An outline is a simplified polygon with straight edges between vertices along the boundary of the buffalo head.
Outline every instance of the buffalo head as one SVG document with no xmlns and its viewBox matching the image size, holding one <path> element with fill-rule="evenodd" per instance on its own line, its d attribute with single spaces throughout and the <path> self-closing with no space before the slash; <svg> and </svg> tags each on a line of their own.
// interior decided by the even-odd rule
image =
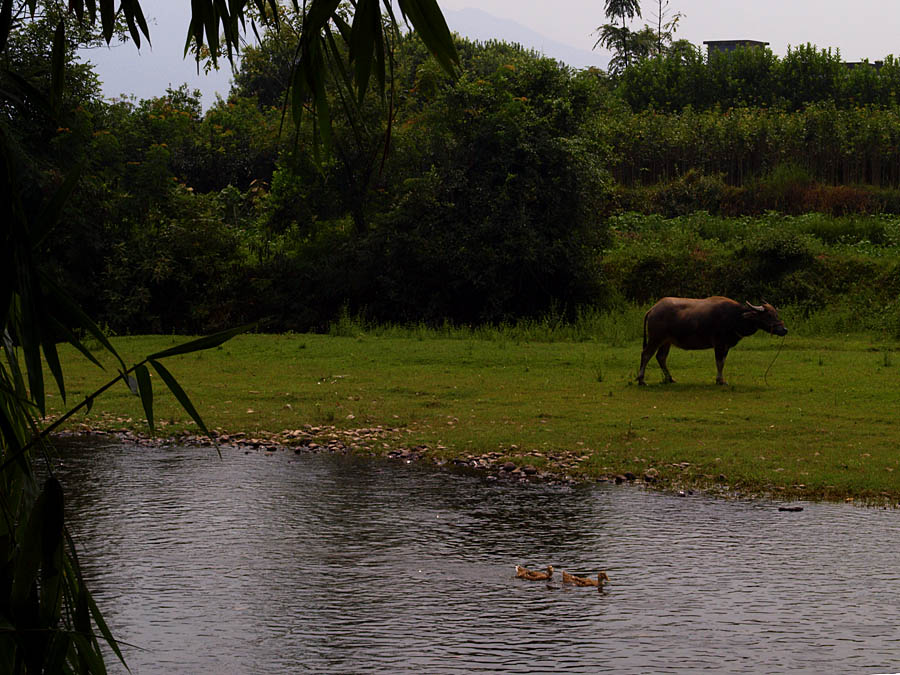
<svg viewBox="0 0 900 675">
<path fill-rule="evenodd" d="M 743 318 L 753 322 L 760 329 L 775 335 L 782 336 L 787 335 L 787 330 L 783 322 L 779 317 L 776 308 L 764 301 L 762 305 L 754 305 L 748 302 L 744 302 L 744 309 Z"/>
</svg>

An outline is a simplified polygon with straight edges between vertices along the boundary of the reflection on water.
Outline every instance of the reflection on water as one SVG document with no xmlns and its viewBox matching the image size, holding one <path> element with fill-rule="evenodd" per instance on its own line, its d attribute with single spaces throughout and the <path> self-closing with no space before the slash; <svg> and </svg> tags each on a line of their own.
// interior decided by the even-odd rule
<svg viewBox="0 0 900 675">
<path fill-rule="evenodd" d="M 658 494 L 628 485 L 577 488 L 500 485 L 420 466 L 325 455 L 266 454 L 225 448 L 221 461 L 213 451 L 178 448 L 152 449 L 127 445 L 90 447 L 74 445 L 63 450 L 62 476 L 71 521 L 92 588 L 117 637 L 142 649 L 124 649 L 133 673 L 458 672 L 688 672 L 708 668 L 723 672 L 882 672 L 900 669 L 899 512 L 809 503 L 801 513 L 781 513 L 773 503 L 745 503 Z M 604 592 L 514 579 L 515 563 L 592 575 L 605 568 L 612 580 Z"/>
</svg>

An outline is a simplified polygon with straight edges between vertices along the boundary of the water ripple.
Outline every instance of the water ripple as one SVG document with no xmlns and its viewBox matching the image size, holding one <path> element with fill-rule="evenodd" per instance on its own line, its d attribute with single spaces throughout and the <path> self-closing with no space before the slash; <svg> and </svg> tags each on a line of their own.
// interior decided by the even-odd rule
<svg viewBox="0 0 900 675">
<path fill-rule="evenodd" d="M 119 445 L 88 448 L 76 445 L 63 450 L 61 467 L 70 517 L 90 583 L 117 636 L 146 650 L 124 649 L 133 673 L 326 672 L 534 673 L 547 672 L 684 673 L 703 669 L 736 673 L 793 672 L 881 672 L 900 669 L 898 512 L 809 503 L 801 513 L 780 513 L 774 504 L 674 497 L 628 487 L 560 488 L 487 484 L 476 478 L 377 461 L 338 457 L 251 453 L 225 448 L 222 457 L 196 449 L 150 449 Z M 514 579 L 515 563 L 592 574 L 605 568 L 613 580 L 605 591 Z"/>
</svg>

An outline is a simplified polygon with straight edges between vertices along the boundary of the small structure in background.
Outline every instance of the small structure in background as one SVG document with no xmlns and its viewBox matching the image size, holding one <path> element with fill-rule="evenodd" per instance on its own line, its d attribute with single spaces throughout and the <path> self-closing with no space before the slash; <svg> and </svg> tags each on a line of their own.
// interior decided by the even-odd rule
<svg viewBox="0 0 900 675">
<path fill-rule="evenodd" d="M 709 56 L 713 51 L 730 52 L 738 48 L 745 47 L 765 47 L 769 45 L 769 42 L 744 39 L 739 39 L 735 40 L 720 40 L 704 41 L 703 44 L 707 46 L 707 55 Z"/>
<path fill-rule="evenodd" d="M 860 67 L 870 67 L 876 70 L 880 70 L 884 63 L 882 60 L 877 60 L 873 62 L 866 61 L 850 62 L 844 62 L 843 65 L 849 69 L 852 69 Z"/>
<path fill-rule="evenodd" d="M 707 46 L 707 57 L 709 58 L 713 52 L 731 52 L 739 48 L 749 47 L 758 48 L 766 47 L 770 44 L 769 42 L 745 39 L 739 39 L 735 40 L 716 40 L 704 41 L 703 44 Z M 880 70 L 884 62 L 880 60 L 872 62 L 865 60 L 866 61 L 848 62 L 843 62 L 843 65 L 849 69 L 861 67 L 870 67 L 876 70 Z"/>
</svg>

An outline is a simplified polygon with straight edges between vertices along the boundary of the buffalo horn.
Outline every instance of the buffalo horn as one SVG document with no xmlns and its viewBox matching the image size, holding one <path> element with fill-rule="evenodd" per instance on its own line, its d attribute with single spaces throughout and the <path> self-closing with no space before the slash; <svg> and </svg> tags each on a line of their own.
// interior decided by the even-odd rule
<svg viewBox="0 0 900 675">
<path fill-rule="evenodd" d="M 763 306 L 757 306 L 747 302 L 747 306 L 758 312 L 763 312 L 765 311 Z"/>
</svg>

